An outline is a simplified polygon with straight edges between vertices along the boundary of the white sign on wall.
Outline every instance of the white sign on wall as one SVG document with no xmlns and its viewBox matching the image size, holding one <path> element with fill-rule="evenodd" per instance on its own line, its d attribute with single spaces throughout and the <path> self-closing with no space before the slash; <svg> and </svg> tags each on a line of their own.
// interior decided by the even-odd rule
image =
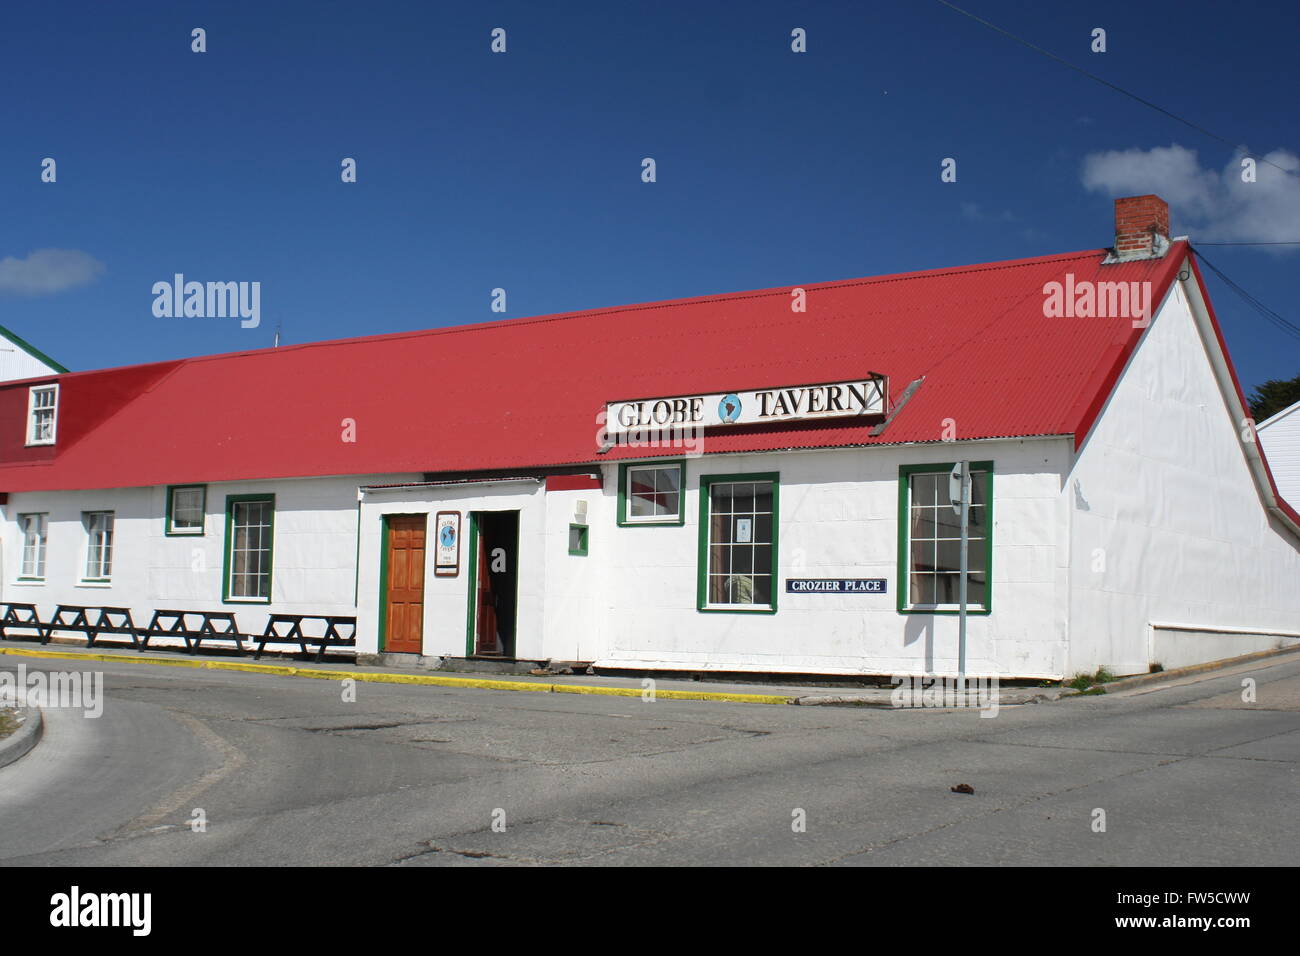
<svg viewBox="0 0 1300 956">
<path fill-rule="evenodd" d="M 887 402 L 887 378 L 870 373 L 862 379 L 832 383 L 611 402 L 607 404 L 605 430 L 612 435 L 644 428 L 679 428 L 774 424 L 803 420 L 876 415 L 884 415 Z"/>
<path fill-rule="evenodd" d="M 435 547 L 435 576 L 454 576 L 458 574 L 459 568 L 460 538 L 460 513 L 455 511 L 441 511 L 436 514 Z"/>
</svg>

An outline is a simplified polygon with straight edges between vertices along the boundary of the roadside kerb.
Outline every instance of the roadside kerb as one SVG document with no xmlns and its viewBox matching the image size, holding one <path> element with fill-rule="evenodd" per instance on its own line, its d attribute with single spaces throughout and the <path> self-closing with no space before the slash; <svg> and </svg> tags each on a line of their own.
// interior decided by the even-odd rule
<svg viewBox="0 0 1300 956">
<path fill-rule="evenodd" d="M 1295 646 L 1255 652 L 1230 658 L 1151 673 L 1121 678 L 1101 684 L 1096 684 L 1084 691 L 1068 689 L 1060 696 L 1065 697 L 1077 696 L 1095 688 L 1100 688 L 1108 693 L 1199 674 L 1222 670 L 1271 658 L 1293 654 L 1300 654 L 1300 644 Z"/>
<path fill-rule="evenodd" d="M 644 693 L 640 687 L 618 687 L 478 678 L 448 677 L 424 674 L 406 674 L 351 671 L 225 661 L 184 660 L 115 654 L 53 651 L 18 648 L 0 648 L 0 654 L 23 657 L 169 666 L 201 669 L 234 671 L 335 681 L 349 679 L 365 682 L 525 692 L 539 692 L 630 697 L 640 697 Z M 796 699 L 788 695 L 676 690 L 655 688 L 655 699 L 714 701 L 763 704 L 788 704 Z"/>
<path fill-rule="evenodd" d="M 43 732 L 43 719 L 41 710 L 37 707 L 24 708 L 24 722 L 18 730 L 7 737 L 0 739 L 0 769 L 15 762 L 32 750 L 40 740 Z"/>
</svg>

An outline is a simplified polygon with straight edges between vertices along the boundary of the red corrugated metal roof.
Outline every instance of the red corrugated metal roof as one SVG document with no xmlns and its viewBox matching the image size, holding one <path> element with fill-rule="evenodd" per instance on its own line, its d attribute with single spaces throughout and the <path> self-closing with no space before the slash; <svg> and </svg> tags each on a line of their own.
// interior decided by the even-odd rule
<svg viewBox="0 0 1300 956">
<path fill-rule="evenodd" d="M 110 389 L 115 376 L 140 378 L 144 367 L 160 373 L 97 427 L 60 447 L 53 462 L 0 464 L 0 491 L 120 487 L 243 479 L 504 469 L 582 463 L 646 453 L 622 448 L 597 456 L 598 414 L 610 400 L 849 380 L 873 370 L 889 377 L 892 397 L 922 375 L 925 382 L 878 439 L 868 435 L 871 425 L 828 422 L 708 435 L 706 453 L 940 440 L 950 418 L 958 439 L 1085 434 L 1141 333 L 1128 318 L 1045 318 L 1043 286 L 1073 273 L 1076 281 L 1151 282 L 1157 307 L 1187 249 L 1180 242 L 1164 258 L 1103 266 L 1104 250 L 806 286 L 807 312 L 791 312 L 791 287 L 198 358 L 131 369 L 59 376 L 67 402 L 81 389 Z M 343 419 L 355 420 L 356 442 L 343 442 Z"/>
</svg>

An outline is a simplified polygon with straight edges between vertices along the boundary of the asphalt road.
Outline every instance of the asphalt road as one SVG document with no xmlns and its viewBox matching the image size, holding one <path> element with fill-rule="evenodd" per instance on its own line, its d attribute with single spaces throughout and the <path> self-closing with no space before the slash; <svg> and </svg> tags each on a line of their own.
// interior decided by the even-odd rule
<svg viewBox="0 0 1300 956">
<path fill-rule="evenodd" d="M 103 670 L 107 691 L 102 717 L 90 720 L 74 710 L 46 710 L 46 739 L 30 754 L 0 771 L 0 864 L 69 866 L 346 864 L 420 866 L 541 864 L 1030 865 L 1297 865 L 1300 859 L 1295 812 L 1300 788 L 1300 662 L 1293 658 L 1122 694 L 1003 708 L 993 720 L 965 711 L 776 706 L 361 684 L 351 704 L 334 682 L 216 671 L 6 657 L 0 668 Z M 1257 680 L 1257 702 L 1241 702 L 1242 677 Z M 960 782 L 974 786 L 973 796 L 950 792 Z M 807 828 L 795 832 L 796 810 L 803 810 Z M 199 810 L 207 825 L 199 833 L 191 824 Z M 1105 812 L 1105 832 L 1096 832 L 1097 809 Z"/>
</svg>

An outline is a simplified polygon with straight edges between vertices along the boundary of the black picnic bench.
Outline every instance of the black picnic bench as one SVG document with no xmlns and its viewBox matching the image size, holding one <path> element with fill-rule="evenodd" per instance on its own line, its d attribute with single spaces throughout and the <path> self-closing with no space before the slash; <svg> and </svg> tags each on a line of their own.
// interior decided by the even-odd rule
<svg viewBox="0 0 1300 956">
<path fill-rule="evenodd" d="M 11 639 L 8 630 L 12 626 L 36 632 L 34 636 L 39 637 L 43 634 L 41 621 L 35 604 L 15 602 L 0 602 L 0 608 L 4 609 L 0 617 L 0 639 Z"/>
<path fill-rule="evenodd" d="M 271 614 L 263 634 L 257 638 L 258 646 L 254 660 L 259 659 L 267 643 L 298 643 L 304 656 L 309 655 L 308 645 L 317 644 L 316 662 L 320 662 L 327 646 L 355 646 L 356 617 L 349 616 L 299 614 Z M 324 624 L 323 634 L 315 635 L 304 632 L 303 624 L 309 621 L 318 621 Z M 341 628 L 349 632 L 345 635 L 340 632 Z"/>
<path fill-rule="evenodd" d="M 270 615 L 262 634 L 240 632 L 233 612 L 168 609 L 155 610 L 148 625 L 141 627 L 134 622 L 129 607 L 58 605 L 54 614 L 47 622 L 42 622 L 35 603 L 0 602 L 0 639 L 10 639 L 8 628 L 18 628 L 34 631 L 41 644 L 47 644 L 55 631 L 84 634 L 90 648 L 104 634 L 128 636 L 138 651 L 144 652 L 155 637 L 181 638 L 190 654 L 198 653 L 204 642 L 233 642 L 239 654 L 246 653 L 245 644 L 256 645 L 255 659 L 259 659 L 268 644 L 297 644 L 304 658 L 310 656 L 312 645 L 317 649 L 313 660 L 319 663 L 328 647 L 356 647 L 356 618 L 352 616 L 280 613 Z"/>
<path fill-rule="evenodd" d="M 240 653 L 244 652 L 243 642 L 245 637 L 239 630 L 233 613 L 225 611 L 214 612 L 171 609 L 155 610 L 148 627 L 143 630 L 138 650 L 142 652 L 148 648 L 149 641 L 155 637 L 179 637 L 184 641 L 186 650 L 191 653 L 198 653 L 204 640 L 215 641 L 234 641 L 237 649 Z"/>
<path fill-rule="evenodd" d="M 134 622 L 129 608 L 114 606 L 81 606 L 60 604 L 49 621 L 41 626 L 41 644 L 47 644 L 55 630 L 77 632 L 86 635 L 88 647 L 94 647 L 97 639 L 103 634 L 127 635 L 135 646 L 139 646 L 141 630 Z"/>
</svg>

